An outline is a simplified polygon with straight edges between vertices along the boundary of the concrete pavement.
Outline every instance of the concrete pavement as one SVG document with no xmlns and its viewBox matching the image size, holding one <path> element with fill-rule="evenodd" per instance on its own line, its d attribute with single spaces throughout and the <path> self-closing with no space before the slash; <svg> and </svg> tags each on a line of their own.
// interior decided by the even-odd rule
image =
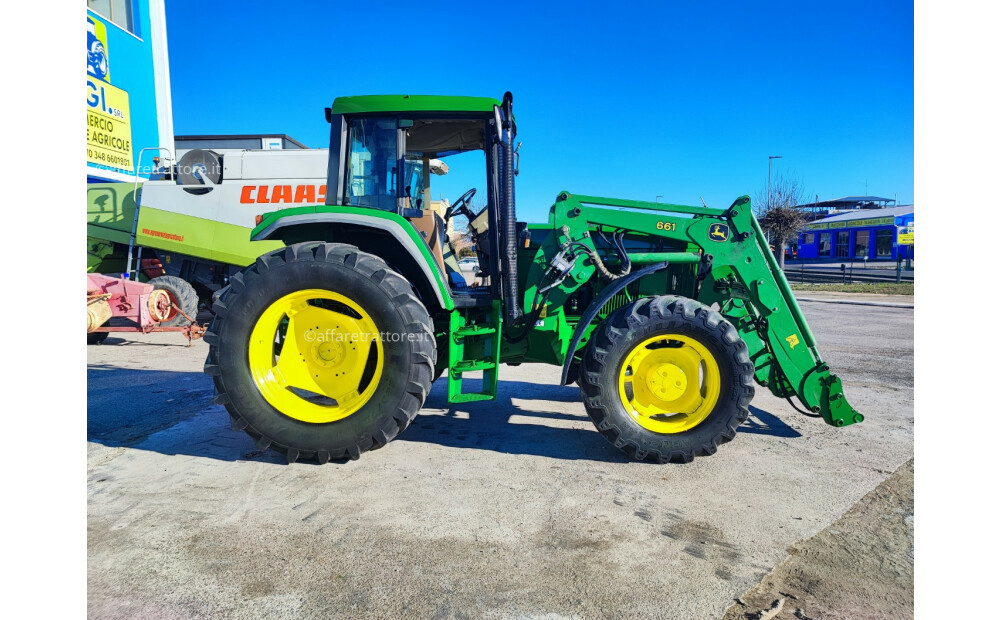
<svg viewBox="0 0 1000 620">
<path fill-rule="evenodd" d="M 103 618 L 405 618 L 720 618 L 733 601 L 786 558 L 789 545 L 820 532 L 913 455 L 913 313 L 910 309 L 801 303 L 827 362 L 844 379 L 846 395 L 867 420 L 841 430 L 803 416 L 758 387 L 751 418 L 717 454 L 680 467 L 629 462 L 594 430 L 573 387 L 557 387 L 559 368 L 533 365 L 502 368 L 498 401 L 448 407 L 445 382 L 437 382 L 415 423 L 388 446 L 347 464 L 284 464 L 279 454 L 256 452 L 249 437 L 229 429 L 226 411 L 211 402 L 211 380 L 200 372 L 207 348 L 201 341 L 189 349 L 177 334 L 111 336 L 105 345 L 88 348 L 88 615 Z"/>
</svg>

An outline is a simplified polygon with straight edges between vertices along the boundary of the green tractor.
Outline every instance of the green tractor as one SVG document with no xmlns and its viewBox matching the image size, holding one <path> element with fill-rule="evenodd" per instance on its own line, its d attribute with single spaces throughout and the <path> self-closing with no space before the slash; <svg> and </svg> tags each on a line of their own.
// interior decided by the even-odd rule
<svg viewBox="0 0 1000 620">
<path fill-rule="evenodd" d="M 369 96 L 337 98 L 326 114 L 331 126 L 327 203 L 259 215 L 253 240 L 281 240 L 286 246 L 262 256 L 236 276 L 214 306 L 216 316 L 204 339 L 211 345 L 204 371 L 214 378 L 217 402 L 228 409 L 233 427 L 252 435 L 258 449 L 276 449 L 289 461 L 355 458 L 392 440 L 415 418 L 436 379 L 446 376 L 449 404 L 495 399 L 500 364 L 543 363 L 562 366 L 561 384 L 578 383 L 587 412 L 602 435 L 633 459 L 686 463 L 730 440 L 747 417 L 755 383 L 837 427 L 863 420 L 844 398 L 841 382 L 820 358 L 815 340 L 744 196 L 724 209 L 558 194 L 545 224 L 524 224 L 516 218 L 514 186 L 518 163 L 511 93 L 502 99 L 434 96 Z M 481 185 L 467 191 L 441 215 L 431 208 L 430 164 L 473 152 L 481 163 Z M 482 277 L 468 281 L 443 230 L 459 214 L 467 219 Z M 478 370 L 483 375 L 470 392 L 462 376 Z M 471 205 L 476 193 L 485 193 L 485 206 L 477 212 Z"/>
</svg>

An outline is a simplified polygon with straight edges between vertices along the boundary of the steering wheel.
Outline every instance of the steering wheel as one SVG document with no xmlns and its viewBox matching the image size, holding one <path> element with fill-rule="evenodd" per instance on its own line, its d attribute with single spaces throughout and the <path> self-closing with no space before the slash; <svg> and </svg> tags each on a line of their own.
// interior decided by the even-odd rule
<svg viewBox="0 0 1000 620">
<path fill-rule="evenodd" d="M 456 214 L 464 215 L 471 221 L 475 216 L 468 207 L 469 201 L 474 197 L 477 192 L 477 188 L 472 188 L 467 191 L 446 210 L 443 218 L 446 223 Z"/>
</svg>

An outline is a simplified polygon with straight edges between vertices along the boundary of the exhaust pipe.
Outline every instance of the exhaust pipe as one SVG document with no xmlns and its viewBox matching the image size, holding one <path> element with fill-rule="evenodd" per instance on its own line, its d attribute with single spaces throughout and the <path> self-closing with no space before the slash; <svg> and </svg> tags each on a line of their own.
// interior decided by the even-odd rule
<svg viewBox="0 0 1000 620">
<path fill-rule="evenodd" d="M 504 94 L 502 105 L 504 112 L 503 127 L 505 139 L 501 141 L 502 149 L 502 164 L 505 183 L 503 199 L 504 208 L 503 235 L 504 268 L 503 286 L 506 320 L 513 325 L 524 315 L 519 298 L 517 264 L 517 221 L 515 203 L 514 176 L 512 95 L 509 91 Z"/>
</svg>

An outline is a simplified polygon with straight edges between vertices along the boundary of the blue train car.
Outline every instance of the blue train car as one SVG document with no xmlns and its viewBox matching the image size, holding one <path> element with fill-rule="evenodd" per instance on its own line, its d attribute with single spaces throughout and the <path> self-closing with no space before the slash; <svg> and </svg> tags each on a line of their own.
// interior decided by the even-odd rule
<svg viewBox="0 0 1000 620">
<path fill-rule="evenodd" d="M 914 207 L 910 205 L 878 209 L 865 209 L 835 215 L 809 223 L 799 235 L 798 244 L 798 258 L 804 260 L 879 260 L 894 261 L 900 258 L 913 258 L 913 235 Z"/>
</svg>

